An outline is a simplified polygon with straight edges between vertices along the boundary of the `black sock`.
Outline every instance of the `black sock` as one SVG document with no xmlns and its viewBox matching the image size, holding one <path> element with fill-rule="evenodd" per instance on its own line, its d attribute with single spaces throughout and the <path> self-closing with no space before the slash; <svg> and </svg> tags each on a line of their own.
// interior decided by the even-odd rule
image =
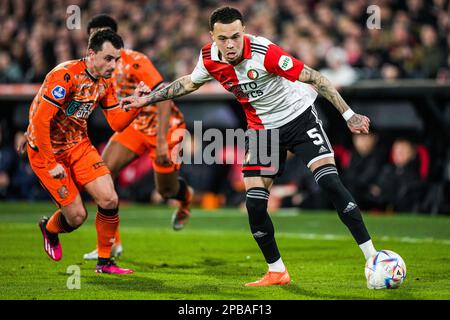
<svg viewBox="0 0 450 320">
<path fill-rule="evenodd" d="M 178 177 L 179 187 L 178 193 L 172 198 L 183 202 L 184 202 L 187 200 L 187 196 L 188 186 L 186 182 L 182 177 Z"/>
<path fill-rule="evenodd" d="M 360 210 L 352 196 L 342 183 L 338 175 L 336 167 L 333 165 L 325 165 L 318 168 L 313 172 L 314 177 L 321 188 L 326 193 L 336 209 L 341 220 L 347 227 L 358 244 L 358 245 L 370 240 L 370 236 L 365 226 Z"/>
<path fill-rule="evenodd" d="M 77 227 L 73 227 L 69 225 L 64 215 L 64 214 L 61 213 L 58 219 L 58 221 L 59 225 L 63 228 L 66 233 L 69 233 L 77 229 Z"/>
<path fill-rule="evenodd" d="M 111 261 L 110 258 L 100 258 L 99 256 L 97 263 L 97 265 L 106 265 Z"/>
<path fill-rule="evenodd" d="M 247 192 L 246 203 L 251 231 L 253 236 L 264 256 L 267 263 L 273 263 L 281 257 L 274 236 L 274 227 L 270 217 L 267 211 L 267 204 L 269 197 L 268 189 L 255 187 L 256 188 L 250 188 Z"/>
</svg>

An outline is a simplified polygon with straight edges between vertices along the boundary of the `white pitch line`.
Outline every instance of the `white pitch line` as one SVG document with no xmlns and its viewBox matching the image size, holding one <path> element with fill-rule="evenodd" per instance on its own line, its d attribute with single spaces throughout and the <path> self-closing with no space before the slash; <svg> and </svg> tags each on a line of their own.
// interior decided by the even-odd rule
<svg viewBox="0 0 450 320">
<path fill-rule="evenodd" d="M 276 235 L 292 238 L 322 240 L 347 240 L 352 238 L 349 236 L 334 234 L 302 233 L 284 232 L 280 231 Z M 407 243 L 435 243 L 447 245 L 450 245 L 450 239 L 435 239 L 430 237 L 424 238 L 400 237 L 382 236 L 378 238 L 382 241 L 393 241 Z M 212 213 L 203 214 L 196 216 L 194 212 L 194 216 L 197 218 L 212 218 L 235 217 L 245 217 L 247 216 L 246 212 L 240 212 L 218 213 L 210 212 Z M 283 210 L 272 215 L 272 216 L 287 217 L 300 215 L 297 212 L 289 210 Z M 127 219 L 141 218 L 142 214 L 142 211 L 130 211 L 123 215 L 137 215 L 136 217 L 128 216 Z M 234 231 L 206 231 L 205 229 L 204 233 L 226 234 Z M 159 216 L 151 217 L 157 219 L 166 219 L 168 218 L 165 213 L 158 213 Z M 135 227 L 126 227 L 130 229 Z"/>
<path fill-rule="evenodd" d="M 347 240 L 352 238 L 348 236 L 339 235 L 335 234 L 326 234 L 306 233 L 302 233 L 282 232 L 278 232 L 279 235 L 291 238 L 309 239 L 318 240 Z M 383 236 L 379 238 L 382 241 L 391 241 L 409 243 L 437 243 L 441 244 L 450 245 L 450 240 L 446 239 L 436 239 L 428 237 L 429 238 L 421 238 L 401 237 L 397 237 Z"/>
<path fill-rule="evenodd" d="M 298 239 L 319 240 L 337 241 L 349 240 L 353 240 L 350 236 L 334 234 L 303 233 L 299 233 L 278 231 L 277 234 L 277 238 L 291 238 Z M 450 240 L 446 239 L 422 238 L 398 237 L 382 236 L 377 239 L 384 241 L 389 241 L 407 243 L 434 243 L 439 244 L 450 245 Z M 196 232 L 210 235 L 219 236 L 230 234 L 242 234 L 242 232 L 233 231 L 225 230 L 227 231 L 211 230 L 192 230 Z M 142 230 L 142 227 L 137 227 L 127 226 L 128 231 L 134 230 L 132 231 Z M 162 229 L 158 229 L 159 231 Z"/>
</svg>

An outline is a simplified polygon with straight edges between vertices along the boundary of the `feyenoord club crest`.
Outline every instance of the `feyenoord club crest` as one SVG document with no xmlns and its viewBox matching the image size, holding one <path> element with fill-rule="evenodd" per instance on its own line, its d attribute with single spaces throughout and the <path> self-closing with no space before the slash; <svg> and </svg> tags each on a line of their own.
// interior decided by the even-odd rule
<svg viewBox="0 0 450 320">
<path fill-rule="evenodd" d="M 259 73 L 254 69 L 249 69 L 247 73 L 247 77 L 252 80 L 256 80 L 259 76 Z"/>
</svg>

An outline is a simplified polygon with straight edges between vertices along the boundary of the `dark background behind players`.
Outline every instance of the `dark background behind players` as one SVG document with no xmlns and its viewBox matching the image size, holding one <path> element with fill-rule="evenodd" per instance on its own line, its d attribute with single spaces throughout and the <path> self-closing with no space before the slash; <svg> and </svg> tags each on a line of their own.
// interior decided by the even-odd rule
<svg viewBox="0 0 450 320">
<path fill-rule="evenodd" d="M 450 5 L 448 0 L 425 1 L 421 0 L 377 1 L 381 14 L 381 29 L 368 29 L 366 8 L 372 3 L 366 0 L 336 1 L 243 0 L 230 2 L 247 16 L 246 32 L 264 35 L 330 78 L 336 86 L 343 87 L 368 79 L 372 80 L 381 79 L 388 83 L 397 79 L 432 79 L 444 84 L 450 77 Z M 199 48 L 209 40 L 206 22 L 210 11 L 222 2 L 213 0 L 127 1 L 100 1 L 0 0 L 0 83 L 39 83 L 55 63 L 83 56 L 85 48 L 78 44 L 87 42 L 84 27 L 89 17 L 99 13 L 109 13 L 117 19 L 127 47 L 142 51 L 153 59 L 165 78 L 172 80 L 193 70 L 197 57 Z M 429 160 L 426 176 L 420 180 L 429 187 L 423 195 L 422 207 L 411 209 L 424 212 L 450 211 L 445 195 L 448 190 L 450 154 L 445 136 L 430 119 L 422 101 L 416 101 L 418 115 L 399 108 L 399 101 L 375 103 L 372 113 L 373 124 L 379 125 L 376 153 L 384 152 L 383 161 L 359 158 L 350 134 L 342 134 L 343 124 L 335 116 L 328 106 L 318 101 L 319 112 L 324 112 L 329 122 L 324 124 L 332 142 L 342 157 L 341 173 L 360 202 L 368 208 L 385 208 L 385 205 L 374 205 L 371 193 L 367 191 L 372 183 L 374 172 L 379 178 L 382 166 L 391 164 L 390 152 L 391 144 L 397 137 L 414 134 L 420 151 L 420 165 L 424 168 L 424 158 Z M 10 154 L 15 133 L 26 128 L 25 106 L 29 102 L 7 101 L 0 110 L 0 116 L 8 125 L 2 144 L 5 165 L 12 156 L 13 166 L 7 164 L 2 194 L 6 199 L 40 198 L 39 194 L 23 192 L 38 183 L 27 177 L 27 163 Z M 197 202 L 207 207 L 239 204 L 242 192 L 237 165 L 218 168 L 196 165 L 185 170 L 200 191 Z M 296 171 L 295 161 L 290 163 L 292 174 L 275 182 L 279 187 L 279 201 L 272 204 L 274 209 L 280 207 L 320 208 L 325 205 L 307 173 Z M 235 104 L 210 101 L 203 103 L 183 103 L 180 107 L 190 111 L 191 118 L 186 121 L 192 130 L 192 120 L 202 120 L 211 127 L 242 127 L 243 119 Z M 145 183 L 145 174 L 151 173 L 151 166 L 143 166 L 138 162 L 125 170 L 120 179 L 124 197 L 137 201 L 159 201 L 153 194 L 153 185 Z M 66 26 L 67 8 L 71 4 L 81 8 L 81 29 L 69 30 Z M 100 146 L 112 133 L 93 120 L 93 125 L 98 131 L 95 143 Z M 450 124 L 450 106 L 448 101 L 436 106 L 444 111 L 445 120 Z M 383 121 L 399 114 L 404 120 L 383 125 Z M 202 172 L 208 179 L 197 179 Z M 358 106 L 359 101 L 350 101 L 351 105 Z"/>
</svg>

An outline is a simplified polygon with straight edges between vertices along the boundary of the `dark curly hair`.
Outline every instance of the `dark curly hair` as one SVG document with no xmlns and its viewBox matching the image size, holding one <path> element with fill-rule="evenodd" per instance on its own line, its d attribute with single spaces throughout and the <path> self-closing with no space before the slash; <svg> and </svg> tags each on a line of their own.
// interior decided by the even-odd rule
<svg viewBox="0 0 450 320">
<path fill-rule="evenodd" d="M 108 42 L 109 42 L 117 49 L 123 48 L 124 44 L 122 38 L 116 33 L 112 30 L 108 29 L 100 29 L 92 34 L 89 38 L 88 47 L 88 49 L 92 49 L 95 52 L 101 51 L 103 43 Z"/>
<path fill-rule="evenodd" d="M 209 25 L 211 32 L 214 28 L 214 24 L 217 22 L 227 24 L 231 23 L 237 20 L 241 21 L 242 25 L 244 25 L 244 22 L 242 14 L 236 9 L 232 7 L 224 6 L 225 7 L 216 8 L 218 9 L 214 10 L 210 16 L 209 21 Z"/>
</svg>

